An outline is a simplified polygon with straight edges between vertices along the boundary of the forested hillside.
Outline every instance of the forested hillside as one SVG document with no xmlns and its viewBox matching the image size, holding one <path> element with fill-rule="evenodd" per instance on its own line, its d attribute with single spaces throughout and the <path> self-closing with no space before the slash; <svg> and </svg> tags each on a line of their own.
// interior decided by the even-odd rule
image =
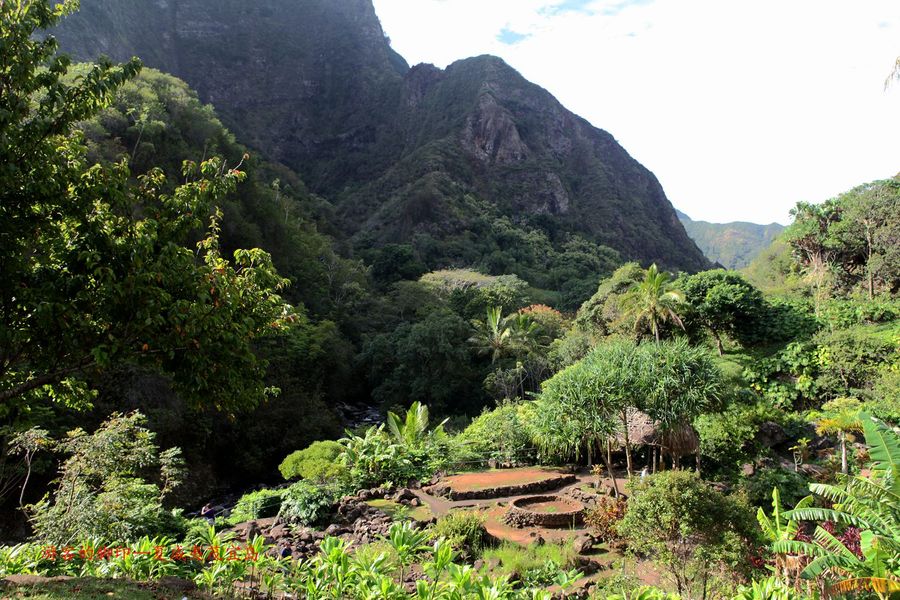
<svg viewBox="0 0 900 600">
<path fill-rule="evenodd" d="M 742 271 L 713 269 L 690 243 L 654 177 L 613 142 L 491 56 L 463 60 L 442 71 L 426 65 L 410 68 L 389 48 L 368 0 L 266 0 L 249 6 L 205 0 L 89 2 L 77 21 L 75 1 L 0 0 L 0 537 L 0 596 L 15 598 L 333 598 L 411 600 L 888 600 L 900 589 L 900 176 L 863 184 L 821 204 L 797 203 L 788 227 Z M 61 20 L 75 50 L 121 52 L 147 45 L 147 59 L 196 81 L 198 88 L 138 60 L 73 63 L 52 35 Z M 277 64 L 278 85 L 263 82 Z"/>
<path fill-rule="evenodd" d="M 255 3 L 174 0 L 159 9 L 144 3 L 85 0 L 81 11 L 55 32 L 64 48 L 85 61 L 104 53 L 119 61 L 139 55 L 147 65 L 179 76 L 198 91 L 202 100 L 213 104 L 241 141 L 296 170 L 313 190 L 336 206 L 336 227 L 371 262 L 390 262 L 398 252 L 409 254 L 426 270 L 448 267 L 478 267 L 492 274 L 515 273 L 541 288 L 561 290 L 577 303 L 590 294 L 590 278 L 620 258 L 658 263 L 672 269 L 696 270 L 709 265 L 693 242 L 687 237 L 656 178 L 627 154 L 610 136 L 565 109 L 546 91 L 528 82 L 500 59 L 486 56 L 462 60 L 442 71 L 426 64 L 411 68 L 390 48 L 369 0 L 267 0 Z"/>
<path fill-rule="evenodd" d="M 738 270 L 748 266 L 758 255 L 768 248 L 784 229 L 782 225 L 775 223 L 765 225 L 743 222 L 721 223 L 711 223 L 703 221 L 695 221 L 681 211 L 676 211 L 686 231 L 710 260 L 726 268 Z"/>
</svg>

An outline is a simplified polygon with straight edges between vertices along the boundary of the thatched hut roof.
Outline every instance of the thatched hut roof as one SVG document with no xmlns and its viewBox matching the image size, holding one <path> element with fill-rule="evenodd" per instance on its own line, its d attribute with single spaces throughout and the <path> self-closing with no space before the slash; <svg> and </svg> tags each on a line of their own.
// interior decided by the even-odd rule
<svg viewBox="0 0 900 600">
<path fill-rule="evenodd" d="M 635 409 L 629 409 L 627 414 L 629 442 L 635 446 L 657 446 L 670 455 L 682 456 L 694 454 L 699 450 L 699 436 L 689 423 L 666 431 L 662 431 L 659 423 L 643 412 Z M 623 433 L 619 432 L 614 440 L 620 447 L 624 446 L 625 438 Z"/>
</svg>

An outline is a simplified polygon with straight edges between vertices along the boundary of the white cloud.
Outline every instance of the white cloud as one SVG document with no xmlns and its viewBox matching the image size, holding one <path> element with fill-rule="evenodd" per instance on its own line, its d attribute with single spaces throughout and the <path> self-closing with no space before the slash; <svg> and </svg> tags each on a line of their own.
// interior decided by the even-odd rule
<svg viewBox="0 0 900 600">
<path fill-rule="evenodd" d="M 509 0 L 373 0 L 392 45 L 412 63 L 431 62 L 442 67 L 457 59 L 488 53 L 501 56 L 527 78 L 546 88 L 570 109 L 613 134 L 634 157 L 656 173 L 674 204 L 696 219 L 788 222 L 788 211 L 797 200 L 820 201 L 869 180 L 888 177 L 900 171 L 900 84 L 886 94 L 882 84 L 900 50 L 900 3 L 890 0 Z M 503 43 L 497 36 L 504 30 L 527 36 L 513 44 Z M 553 11 L 563 3 L 578 10 Z"/>
</svg>

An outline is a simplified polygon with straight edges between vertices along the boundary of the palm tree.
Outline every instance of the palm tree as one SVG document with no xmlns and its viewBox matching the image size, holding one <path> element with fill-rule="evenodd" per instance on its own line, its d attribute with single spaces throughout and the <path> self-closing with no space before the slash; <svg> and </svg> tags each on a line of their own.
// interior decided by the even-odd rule
<svg viewBox="0 0 900 600">
<path fill-rule="evenodd" d="M 822 408 L 824 413 L 823 417 L 817 423 L 816 430 L 821 435 L 831 435 L 835 433 L 838 437 L 841 456 L 842 474 L 849 475 L 849 469 L 847 455 L 847 441 L 853 441 L 852 433 L 862 431 L 862 426 L 859 415 L 861 408 L 859 400 L 852 398 L 838 398 L 824 404 Z"/>
<path fill-rule="evenodd" d="M 783 516 L 788 519 L 823 522 L 828 521 L 841 525 L 857 527 L 860 531 L 861 558 L 820 525 L 814 531 L 815 543 L 792 540 L 778 540 L 772 547 L 776 553 L 804 554 L 812 559 L 802 572 L 803 578 L 821 581 L 826 577 L 834 582 L 827 591 L 832 594 L 870 592 L 885 600 L 900 591 L 900 437 L 884 424 L 865 414 L 856 416 L 861 423 L 872 460 L 870 477 L 858 476 L 846 479 L 844 485 L 810 484 L 810 490 L 832 503 L 832 508 L 808 507 L 787 511 Z"/>
<path fill-rule="evenodd" d="M 505 326 L 501 307 L 489 307 L 486 312 L 486 321 L 475 320 L 471 322 L 476 331 L 469 340 L 476 348 L 479 355 L 491 354 L 493 364 L 505 354 L 509 352 L 512 342 L 511 337 L 512 333 L 510 329 Z"/>
<path fill-rule="evenodd" d="M 677 313 L 678 306 L 684 302 L 684 297 L 682 293 L 672 287 L 670 277 L 668 273 L 660 271 L 654 263 L 649 267 L 642 282 L 635 285 L 622 297 L 621 304 L 623 311 L 623 318 L 635 318 L 635 332 L 640 331 L 642 323 L 648 323 L 654 335 L 656 342 L 660 343 L 659 325 L 667 321 L 673 321 L 684 330 L 683 322 Z"/>
</svg>

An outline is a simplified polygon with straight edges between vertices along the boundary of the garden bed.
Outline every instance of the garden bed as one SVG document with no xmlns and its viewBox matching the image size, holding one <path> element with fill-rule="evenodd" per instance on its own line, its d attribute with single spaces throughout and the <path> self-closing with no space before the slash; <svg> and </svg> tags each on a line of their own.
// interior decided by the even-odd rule
<svg viewBox="0 0 900 600">
<path fill-rule="evenodd" d="M 504 518 L 507 524 L 517 527 L 571 528 L 583 524 L 584 506 L 573 499 L 554 495 L 545 496 L 531 496 L 515 500 L 510 505 Z"/>
<path fill-rule="evenodd" d="M 575 475 L 548 469 L 536 468 L 526 468 L 466 473 L 447 477 L 425 490 L 431 494 L 444 497 L 454 501 L 463 500 L 501 498 L 529 494 L 534 494 L 558 489 L 577 482 Z"/>
</svg>

